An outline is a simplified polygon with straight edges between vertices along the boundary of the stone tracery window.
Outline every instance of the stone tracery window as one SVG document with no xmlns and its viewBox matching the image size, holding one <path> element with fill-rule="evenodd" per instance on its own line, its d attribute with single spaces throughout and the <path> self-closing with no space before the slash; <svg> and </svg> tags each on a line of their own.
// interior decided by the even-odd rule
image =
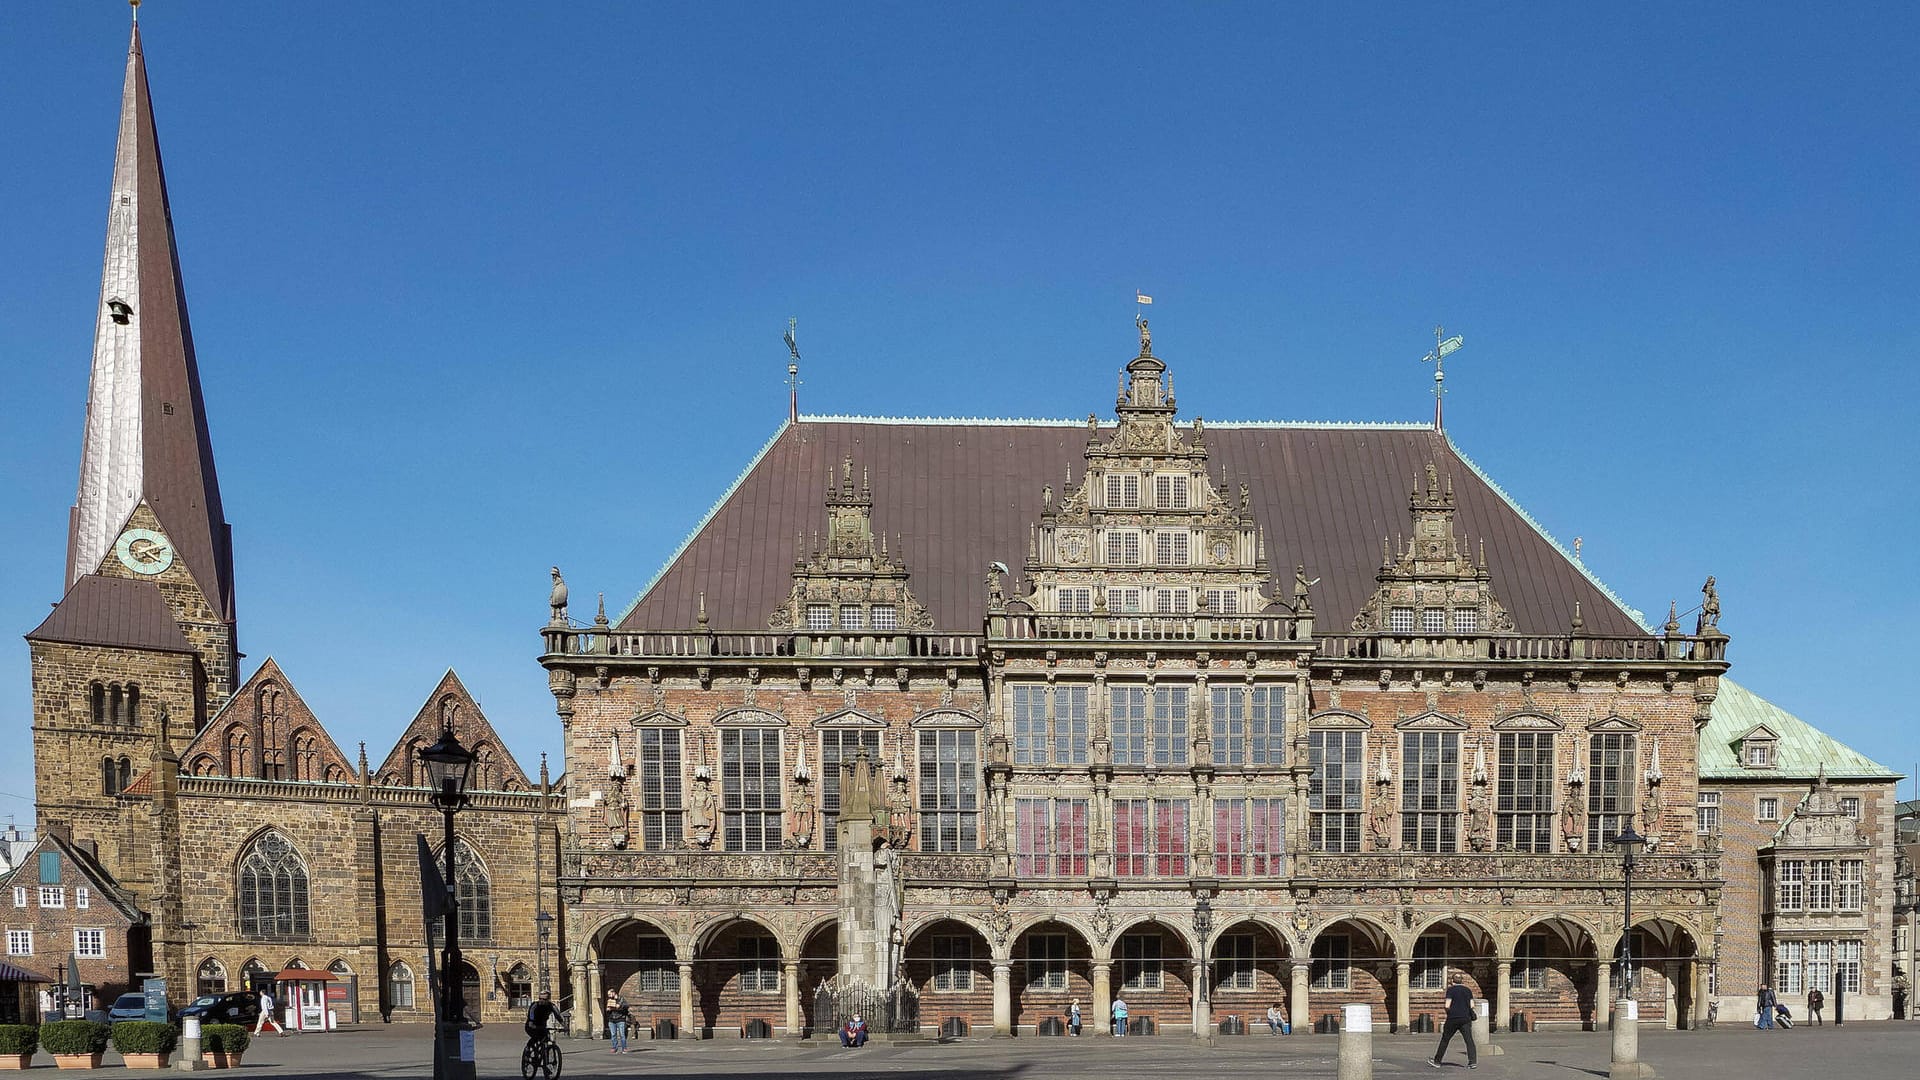
<svg viewBox="0 0 1920 1080">
<path fill-rule="evenodd" d="M 410 967 L 404 962 L 394 962 L 389 969 L 388 984 L 388 1002 L 391 1008 L 411 1009 L 415 1006 L 414 986 L 415 980 Z"/>
<path fill-rule="evenodd" d="M 238 778 L 246 778 L 255 776 L 252 760 L 252 741 L 249 733 L 242 725 L 236 724 L 228 729 L 225 742 L 226 752 L 226 776 Z"/>
<path fill-rule="evenodd" d="M 458 909 L 459 930 L 462 941 L 483 942 L 491 939 L 491 884 L 490 875 L 477 853 L 464 839 L 458 839 L 454 851 L 454 888 Z"/>
<path fill-rule="evenodd" d="M 196 996 L 215 995 L 225 993 L 227 988 L 227 973 L 225 967 L 217 958 L 209 957 L 200 964 L 196 976 Z"/>
<path fill-rule="evenodd" d="M 248 848 L 239 865 L 237 899 L 241 937 L 284 939 L 306 937 L 310 932 L 308 871 L 290 842 L 279 831 L 269 830 L 259 836 Z"/>
</svg>

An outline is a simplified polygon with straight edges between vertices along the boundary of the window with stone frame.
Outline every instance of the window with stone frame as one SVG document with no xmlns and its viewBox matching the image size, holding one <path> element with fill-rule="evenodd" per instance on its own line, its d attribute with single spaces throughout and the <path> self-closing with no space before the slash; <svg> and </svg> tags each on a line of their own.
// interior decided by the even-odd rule
<svg viewBox="0 0 1920 1080">
<path fill-rule="evenodd" d="M 1700 790 L 1697 795 L 1696 818 L 1696 835 L 1717 835 L 1720 830 L 1721 793 L 1717 791 Z"/>
<path fill-rule="evenodd" d="M 780 975 L 780 954 L 777 940 L 769 935 L 743 935 L 737 940 L 736 951 L 739 991 L 747 993 L 777 993 L 781 990 Z"/>
<path fill-rule="evenodd" d="M 1453 613 L 1453 630 L 1456 635 L 1469 635 L 1478 633 L 1480 628 L 1478 610 L 1474 608 L 1454 608 Z"/>
<path fill-rule="evenodd" d="M 897 606 L 892 605 L 878 604 L 870 607 L 870 625 L 873 630 L 883 632 L 895 632 L 899 627 Z"/>
<path fill-rule="evenodd" d="M 1314 940 L 1310 952 L 1310 982 L 1313 989 L 1344 990 L 1351 988 L 1351 941 L 1346 934 L 1323 934 Z"/>
<path fill-rule="evenodd" d="M 1187 614 L 1190 608 L 1190 590 L 1185 588 L 1161 588 L 1154 590 L 1154 606 L 1156 614 Z"/>
<path fill-rule="evenodd" d="M 1285 688 L 1269 685 L 1216 685 L 1210 691 L 1211 699 L 1213 763 L 1218 766 L 1272 767 L 1285 764 L 1284 716 Z"/>
<path fill-rule="evenodd" d="M 1447 609 L 1430 607 L 1421 610 L 1421 631 L 1426 634 L 1445 634 L 1447 627 Z"/>
<path fill-rule="evenodd" d="M 650 935 L 639 937 L 635 943 L 635 959 L 639 967 L 633 977 L 637 988 L 644 993 L 665 993 L 677 991 L 679 984 L 675 955 L 671 941 L 664 936 Z"/>
<path fill-rule="evenodd" d="M 1864 864 L 1861 859 L 1839 860 L 1837 866 L 1836 895 L 1836 910 L 1843 912 L 1859 912 L 1863 910 L 1864 898 L 1863 878 Z"/>
<path fill-rule="evenodd" d="M 1117 799 L 1113 801 L 1115 853 L 1115 874 L 1119 877 L 1184 877 L 1187 873 L 1189 850 L 1188 836 L 1189 802 L 1184 799 Z"/>
<path fill-rule="evenodd" d="M 1775 910 L 1782 912 L 1796 912 L 1805 908 L 1805 862 L 1801 860 L 1781 860 L 1775 864 Z"/>
<path fill-rule="evenodd" d="M 1047 725 L 1047 686 L 1041 683 L 1011 683 L 1007 687 L 1012 743 L 1013 761 L 1015 765 L 1032 765 L 1045 763 L 1049 743 Z"/>
<path fill-rule="evenodd" d="M 1106 507 L 1114 509 L 1132 509 L 1140 507 L 1140 476 L 1136 474 L 1120 474 L 1110 473 L 1105 477 L 1106 499 Z"/>
<path fill-rule="evenodd" d="M 196 972 L 196 996 L 209 996 L 227 993 L 227 972 L 222 963 L 216 958 L 209 957 L 202 961 Z"/>
<path fill-rule="evenodd" d="M 1141 534 L 1135 530 L 1111 529 L 1106 532 L 1106 563 L 1115 566 L 1136 566 L 1141 564 L 1142 558 Z"/>
<path fill-rule="evenodd" d="M 1254 990 L 1257 986 L 1257 960 L 1254 934 L 1235 933 L 1221 936 L 1215 944 L 1213 967 L 1216 988 L 1228 990 Z"/>
<path fill-rule="evenodd" d="M 1015 829 L 1014 848 L 1016 877 L 1084 877 L 1088 872 L 1089 857 L 1088 800 L 1080 799 L 1018 798 L 1015 802 Z"/>
<path fill-rule="evenodd" d="M 1182 475 L 1161 474 L 1154 477 L 1155 497 L 1155 505 L 1162 509 L 1189 509 L 1189 477 Z"/>
<path fill-rule="evenodd" d="M 823 822 L 822 833 L 824 850 L 837 850 L 837 823 L 841 807 L 841 763 L 855 759 L 864 751 L 869 761 L 879 762 L 881 757 L 880 730 L 876 728 L 828 728 L 820 731 L 820 807 Z"/>
<path fill-rule="evenodd" d="M 1857 940 L 1843 940 L 1836 943 L 1836 976 L 1840 990 L 1849 995 L 1856 995 L 1861 993 L 1863 944 Z"/>
<path fill-rule="evenodd" d="M 1351 853 L 1361 851 L 1361 819 L 1363 807 L 1364 732 L 1357 730 L 1313 730 L 1309 734 L 1309 844 L 1311 851 Z"/>
<path fill-rule="evenodd" d="M 1812 911 L 1830 911 L 1834 909 L 1834 862 L 1830 860 L 1810 860 L 1807 865 L 1807 910 Z"/>
<path fill-rule="evenodd" d="M 1109 613 L 1116 614 L 1139 614 L 1142 610 L 1142 590 L 1138 588 L 1113 587 L 1106 590 L 1106 602 Z"/>
<path fill-rule="evenodd" d="M 1189 532 L 1167 529 L 1155 531 L 1155 563 L 1160 566 L 1182 567 L 1190 565 L 1190 536 Z"/>
<path fill-rule="evenodd" d="M 1213 615 L 1229 615 L 1238 614 L 1240 610 L 1240 590 L 1229 588 L 1224 589 L 1207 589 L 1206 594 L 1208 609 Z"/>
<path fill-rule="evenodd" d="M 683 740 L 681 729 L 668 727 L 643 727 L 636 731 L 636 760 L 642 845 L 645 850 L 656 851 L 678 849 L 684 835 L 682 758 Z"/>
<path fill-rule="evenodd" d="M 973 990 L 974 938 L 968 934 L 933 935 L 930 943 L 933 969 L 932 989 L 936 991 L 964 992 Z"/>
<path fill-rule="evenodd" d="M 1087 614 L 1092 612 L 1092 589 L 1088 587 L 1062 587 L 1057 590 L 1056 594 L 1058 610 L 1062 613 L 1071 614 Z"/>
<path fill-rule="evenodd" d="M 508 1007 L 518 1010 L 523 1010 L 531 1006 L 533 999 L 533 987 L 531 974 L 525 965 L 516 963 L 508 971 L 504 977 Z"/>
<path fill-rule="evenodd" d="M 290 842 L 278 831 L 269 829 L 256 838 L 247 848 L 238 865 L 236 894 L 240 937 L 247 938 L 282 940 L 305 938 L 310 934 L 309 881 L 307 868 Z"/>
<path fill-rule="evenodd" d="M 1404 606 L 1397 606 L 1390 608 L 1388 615 L 1388 628 L 1391 633 L 1398 634 L 1412 634 L 1415 629 L 1415 608 Z"/>
<path fill-rule="evenodd" d="M 1236 878 L 1278 876 L 1285 872 L 1284 822 L 1285 801 L 1277 798 L 1216 798 L 1214 805 L 1214 871 L 1217 876 Z"/>
<path fill-rule="evenodd" d="M 1844 796 L 1839 799 L 1840 810 L 1843 816 L 1853 820 L 1860 820 L 1862 804 L 1860 798 L 1855 796 Z"/>
<path fill-rule="evenodd" d="M 857 632 L 865 629 L 865 609 L 862 605 L 852 604 L 842 604 L 839 609 L 839 630 Z"/>
<path fill-rule="evenodd" d="M 455 892 L 461 942 L 482 944 L 491 940 L 491 877 L 477 853 L 465 840 L 456 840 L 454 865 L 455 873 Z"/>
<path fill-rule="evenodd" d="M 1121 938 L 1119 951 L 1121 987 L 1126 992 L 1158 991 L 1164 986 L 1164 941 L 1159 933 L 1150 931 L 1124 934 Z"/>
<path fill-rule="evenodd" d="M 1804 992 L 1804 973 L 1803 944 L 1797 940 L 1775 943 L 1776 974 L 1773 988 L 1777 996 L 1784 998 L 1790 995 L 1797 995 Z"/>
<path fill-rule="evenodd" d="M 931 852 L 970 852 L 979 850 L 979 764 L 976 729 L 929 729 L 919 731 L 919 782 L 920 850 Z"/>
<path fill-rule="evenodd" d="M 834 607 L 829 604 L 807 604 L 805 613 L 807 630 L 814 632 L 830 632 L 834 627 Z"/>
<path fill-rule="evenodd" d="M 1820 990 L 1824 995 L 1832 991 L 1833 942 L 1824 940 L 1806 942 L 1805 952 L 1806 958 L 1806 984 L 1808 990 Z"/>
<path fill-rule="evenodd" d="M 1749 737 L 1743 741 L 1742 761 L 1748 768 L 1772 768 L 1775 764 L 1775 745 L 1774 740 L 1762 737 Z"/>
<path fill-rule="evenodd" d="M 1546 989 L 1547 963 L 1547 939 L 1545 934 L 1522 934 L 1515 940 L 1514 955 L 1509 977 L 1509 985 L 1511 989 L 1540 990 Z"/>
<path fill-rule="evenodd" d="M 1587 851 L 1600 852 L 1633 820 L 1634 808 L 1636 737 L 1632 733 L 1609 732 L 1590 735 L 1589 762 Z"/>
<path fill-rule="evenodd" d="M 415 978 L 409 966 L 404 962 L 395 962 L 390 966 L 388 976 L 388 1002 L 391 1007 L 399 1009 L 410 1009 L 415 1007 Z"/>
<path fill-rule="evenodd" d="M 1447 952 L 1446 946 L 1447 940 L 1444 934 L 1423 934 L 1416 939 L 1410 969 L 1409 988 L 1415 990 L 1433 990 L 1442 989 L 1446 986 Z"/>
<path fill-rule="evenodd" d="M 1524 852 L 1549 853 L 1554 850 L 1553 818 L 1555 739 L 1552 731 L 1499 732 L 1497 743 L 1497 779 L 1495 797 L 1496 847 Z"/>
<path fill-rule="evenodd" d="M 1083 685 L 1051 685 L 1040 683 L 1015 683 L 1008 686 L 1015 765 L 1085 765 L 1088 761 L 1090 687 Z"/>
<path fill-rule="evenodd" d="M 104 928 L 76 928 L 74 932 L 74 950 L 77 957 L 83 959 L 100 959 L 106 956 Z"/>
<path fill-rule="evenodd" d="M 1068 985 L 1068 939 L 1065 933 L 1034 933 L 1027 935 L 1027 982 L 1029 990 L 1064 991 Z"/>
<path fill-rule="evenodd" d="M 1759 797 L 1756 801 L 1756 820 L 1763 822 L 1773 822 L 1779 820 L 1779 799 L 1775 797 Z"/>
<path fill-rule="evenodd" d="M 777 728 L 723 728 L 720 733 L 720 755 L 722 790 L 723 848 L 733 852 L 762 852 L 779 850 L 781 843 L 782 772 L 781 730 Z"/>
<path fill-rule="evenodd" d="M 1460 791 L 1459 736 L 1457 732 L 1408 731 L 1402 733 L 1401 846 L 1403 850 L 1426 852 L 1454 852 L 1457 848 Z"/>
</svg>

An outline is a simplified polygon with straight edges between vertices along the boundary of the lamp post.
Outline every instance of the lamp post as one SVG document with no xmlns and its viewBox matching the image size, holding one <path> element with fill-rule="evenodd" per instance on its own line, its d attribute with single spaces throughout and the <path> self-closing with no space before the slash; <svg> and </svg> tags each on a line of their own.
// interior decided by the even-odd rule
<svg viewBox="0 0 1920 1080">
<path fill-rule="evenodd" d="M 1610 841 L 1620 851 L 1623 876 L 1623 932 L 1621 948 L 1620 1000 L 1626 1000 L 1632 997 L 1633 966 L 1631 933 L 1633 925 L 1631 908 L 1634 855 L 1647 844 L 1646 838 L 1638 834 L 1629 821 Z"/>
<path fill-rule="evenodd" d="M 543 995 L 549 993 L 551 989 L 549 980 L 548 955 L 550 936 L 555 919 L 551 913 L 541 910 L 536 916 L 538 951 L 539 991 Z"/>
<path fill-rule="evenodd" d="M 444 918 L 446 934 L 442 963 L 442 997 L 439 1026 L 441 1074 L 447 1080 L 474 1080 L 476 1074 L 472 1053 L 462 1053 L 462 1035 L 464 1027 L 462 959 L 459 944 L 459 906 L 455 881 L 455 813 L 468 802 L 466 793 L 476 755 L 460 744 L 450 722 L 445 725 L 437 742 L 418 751 L 433 789 L 433 802 L 442 810 L 444 826 L 445 883 L 448 891 L 448 908 Z"/>
</svg>

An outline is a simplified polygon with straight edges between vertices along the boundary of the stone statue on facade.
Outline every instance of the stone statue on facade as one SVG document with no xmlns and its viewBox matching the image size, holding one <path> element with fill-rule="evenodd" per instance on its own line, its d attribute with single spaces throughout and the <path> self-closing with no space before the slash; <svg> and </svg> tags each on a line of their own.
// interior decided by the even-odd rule
<svg viewBox="0 0 1920 1080">
<path fill-rule="evenodd" d="M 1320 582 L 1321 578 L 1307 579 L 1303 565 L 1297 565 L 1293 593 L 1293 610 L 1297 613 L 1310 612 L 1312 608 L 1309 592 L 1310 588 Z"/>
<path fill-rule="evenodd" d="M 1374 851 L 1390 851 L 1392 844 L 1392 829 L 1394 813 L 1391 781 L 1384 783 L 1377 783 L 1370 811 L 1368 826 L 1370 843 Z"/>
<path fill-rule="evenodd" d="M 913 816 L 907 774 L 897 761 L 886 801 L 889 823 L 889 842 L 896 848 L 905 849 L 911 838 L 913 829 Z"/>
<path fill-rule="evenodd" d="M 551 612 L 550 625 L 563 626 L 567 624 L 568 618 L 567 612 L 569 595 L 567 586 L 558 567 L 551 567 L 552 586 L 549 599 Z"/>
<path fill-rule="evenodd" d="M 1576 853 L 1582 850 L 1586 832 L 1586 798 L 1583 783 L 1570 783 L 1564 798 L 1561 819 L 1561 829 L 1566 851 Z"/>
<path fill-rule="evenodd" d="M 1714 577 L 1710 575 L 1703 586 L 1703 601 L 1697 624 L 1696 633 L 1700 633 L 1710 628 L 1717 629 L 1721 608 Z"/>
<path fill-rule="evenodd" d="M 1144 357 L 1151 356 L 1152 339 L 1148 320 L 1143 316 L 1136 315 L 1136 324 L 1140 337 L 1140 356 Z"/>
<path fill-rule="evenodd" d="M 787 820 L 787 833 L 784 846 L 793 849 L 810 848 L 815 827 L 817 803 L 812 784 L 807 782 L 796 782 L 794 801 Z"/>
<path fill-rule="evenodd" d="M 628 843 L 630 819 L 630 804 L 627 796 L 625 783 L 616 781 L 613 786 L 606 810 L 607 824 L 612 845 L 616 849 L 625 849 Z"/>
<path fill-rule="evenodd" d="M 702 767 L 696 770 L 696 778 L 688 797 L 686 813 L 686 828 L 688 839 L 699 848 L 710 848 L 714 841 L 716 800 L 712 792 L 710 774 L 702 775 L 706 770 Z"/>
</svg>

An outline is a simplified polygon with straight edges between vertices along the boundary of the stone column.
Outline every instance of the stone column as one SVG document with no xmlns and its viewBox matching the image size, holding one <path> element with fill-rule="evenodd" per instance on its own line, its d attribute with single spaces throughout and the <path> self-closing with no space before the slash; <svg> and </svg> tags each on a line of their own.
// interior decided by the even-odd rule
<svg viewBox="0 0 1920 1080">
<path fill-rule="evenodd" d="M 696 1039 L 701 1037 L 696 1025 L 693 968 L 692 962 L 682 962 L 677 965 L 678 975 L 680 1014 L 680 1028 L 682 1037 Z"/>
<path fill-rule="evenodd" d="M 1371 1080 L 1373 1073 L 1371 1056 L 1372 1024 L 1371 1006 L 1363 1004 L 1349 1004 L 1344 1007 L 1344 1014 L 1338 1039 L 1337 1056 L 1337 1080 Z"/>
<path fill-rule="evenodd" d="M 786 1037 L 791 1038 L 800 1038 L 802 1019 L 800 996 L 800 966 L 797 961 L 783 962 L 783 977 L 786 1011 Z"/>
<path fill-rule="evenodd" d="M 572 976 L 571 983 L 575 989 L 576 1006 L 572 1011 L 569 1027 L 569 1034 L 574 1037 L 586 1037 L 590 1035 L 590 1008 L 582 1008 L 579 996 L 581 988 L 587 986 L 588 976 L 588 965 L 584 962 L 576 962 L 571 965 Z"/>
<path fill-rule="evenodd" d="M 1643 1080 L 1654 1075 L 1654 1070 L 1638 1061 L 1637 1002 L 1624 998 L 1617 1005 L 1611 1040 L 1610 1080 Z"/>
<path fill-rule="evenodd" d="M 1192 1032 L 1195 1039 L 1210 1039 L 1212 1032 L 1211 1012 L 1207 984 L 1208 966 L 1204 960 L 1194 959 L 1189 964 Z"/>
<path fill-rule="evenodd" d="M 1611 1003 L 1610 965 L 1601 961 L 1596 964 L 1594 1006 L 1595 1030 L 1606 1030 L 1610 1020 L 1609 1012 Z"/>
<path fill-rule="evenodd" d="M 1010 1037 L 1012 1033 L 1011 961 L 995 959 L 992 963 L 994 1037 Z"/>
<path fill-rule="evenodd" d="M 584 1001 L 576 1000 L 575 1008 L 576 1014 L 583 1011 L 587 1014 L 588 1036 L 597 1038 L 604 1034 L 601 1007 L 603 999 L 601 966 L 597 961 L 588 965 L 587 972 L 587 994 Z"/>
<path fill-rule="evenodd" d="M 1497 1031 L 1510 1029 L 1512 1014 L 1511 989 L 1512 957 L 1500 957 L 1497 961 L 1494 998 L 1495 1004 L 1491 1028 Z"/>
<path fill-rule="evenodd" d="M 1112 1003 L 1111 982 L 1111 963 L 1103 961 L 1094 961 L 1091 965 L 1092 987 L 1093 1031 L 1097 1034 L 1111 1034 L 1112 1029 L 1111 1016 Z"/>
<path fill-rule="evenodd" d="M 1697 957 L 1688 961 L 1686 967 L 1687 974 L 1686 1015 L 1687 1026 L 1697 1030 L 1700 1026 L 1700 1019 L 1704 1004 L 1702 991 L 1703 975 L 1703 964 Z"/>
<path fill-rule="evenodd" d="M 1309 966 L 1296 960 L 1292 965 L 1291 976 L 1291 992 L 1289 998 L 1290 1021 L 1296 1033 L 1304 1034 L 1311 1032 L 1312 1026 L 1309 997 L 1310 981 Z"/>
<path fill-rule="evenodd" d="M 1410 996 L 1411 960 L 1403 958 L 1395 960 L 1395 984 L 1392 1020 L 1399 1032 L 1404 1033 L 1411 1031 Z"/>
</svg>

